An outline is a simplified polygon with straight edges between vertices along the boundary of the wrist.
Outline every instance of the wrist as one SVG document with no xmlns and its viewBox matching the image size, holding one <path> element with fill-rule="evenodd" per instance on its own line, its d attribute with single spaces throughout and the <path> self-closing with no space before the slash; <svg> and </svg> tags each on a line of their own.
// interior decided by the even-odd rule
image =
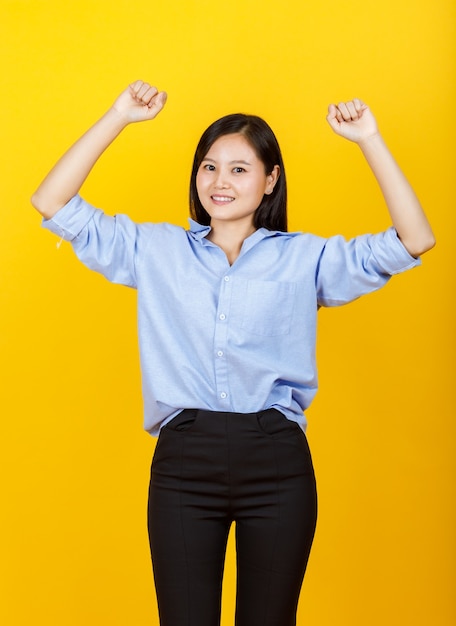
<svg viewBox="0 0 456 626">
<path fill-rule="evenodd" d="M 364 152 L 378 149 L 380 147 L 384 146 L 384 141 L 379 131 L 377 131 L 369 135 L 360 139 L 357 143 L 361 150 Z"/>
<path fill-rule="evenodd" d="M 113 106 L 105 113 L 104 117 L 107 123 L 120 132 L 133 121 L 127 116 L 127 114 L 119 110 L 114 106 Z"/>
</svg>

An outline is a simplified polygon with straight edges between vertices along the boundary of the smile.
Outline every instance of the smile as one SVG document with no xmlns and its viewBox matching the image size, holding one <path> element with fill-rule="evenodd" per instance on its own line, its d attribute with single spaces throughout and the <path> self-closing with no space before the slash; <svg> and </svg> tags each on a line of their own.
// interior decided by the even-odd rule
<svg viewBox="0 0 456 626">
<path fill-rule="evenodd" d="M 232 202 L 234 199 L 233 197 L 217 195 L 212 195 L 211 198 L 213 202 L 223 204 Z"/>
</svg>

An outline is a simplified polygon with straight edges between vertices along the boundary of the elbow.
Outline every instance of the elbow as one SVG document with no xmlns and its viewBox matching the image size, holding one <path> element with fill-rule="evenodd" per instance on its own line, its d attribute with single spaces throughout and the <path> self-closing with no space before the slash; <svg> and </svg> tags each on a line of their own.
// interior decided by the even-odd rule
<svg viewBox="0 0 456 626">
<path fill-rule="evenodd" d="M 422 254 L 433 248 L 436 244 L 436 239 L 433 233 L 431 233 L 427 243 L 427 247 L 423 250 Z"/>
<path fill-rule="evenodd" d="M 419 240 L 408 243 L 406 242 L 402 242 L 408 251 L 413 257 L 417 258 L 421 256 L 433 248 L 436 244 L 436 240 L 434 235 L 431 230 L 426 236 Z"/>
<path fill-rule="evenodd" d="M 31 196 L 31 203 L 34 208 L 41 214 L 44 219 L 51 219 L 55 214 L 61 207 L 54 207 L 50 206 L 49 202 L 46 202 L 46 199 L 42 197 L 38 190 Z"/>
<path fill-rule="evenodd" d="M 48 215 L 45 205 L 42 200 L 38 191 L 37 191 L 32 195 L 31 199 L 31 203 L 34 208 L 45 218 L 47 219 Z"/>
</svg>

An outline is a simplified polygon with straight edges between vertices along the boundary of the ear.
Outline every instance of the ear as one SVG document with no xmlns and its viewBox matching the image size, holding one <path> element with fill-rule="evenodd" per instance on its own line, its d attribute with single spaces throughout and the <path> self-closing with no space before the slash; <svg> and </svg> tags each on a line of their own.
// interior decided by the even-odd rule
<svg viewBox="0 0 456 626">
<path fill-rule="evenodd" d="M 270 195 L 273 191 L 278 179 L 279 179 L 280 173 L 280 169 L 279 165 L 275 165 L 270 174 L 267 175 L 266 182 L 265 194 Z"/>
</svg>

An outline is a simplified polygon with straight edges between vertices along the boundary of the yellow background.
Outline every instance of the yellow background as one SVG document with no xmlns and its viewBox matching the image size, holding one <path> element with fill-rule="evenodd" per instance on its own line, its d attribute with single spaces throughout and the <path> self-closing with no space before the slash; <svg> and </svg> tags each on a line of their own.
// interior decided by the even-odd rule
<svg viewBox="0 0 456 626">
<path fill-rule="evenodd" d="M 137 78 L 147 79 L 170 93 L 167 108 L 154 123 L 130 127 L 106 153 L 82 191 L 87 199 L 111 212 L 127 212 L 138 221 L 161 220 L 186 225 L 188 177 L 195 144 L 205 126 L 224 113 L 246 111 L 265 116 L 276 132 L 284 153 L 290 192 L 290 227 L 323 235 L 341 233 L 347 236 L 382 229 L 389 224 L 382 199 L 357 147 L 333 135 L 325 120 L 327 103 L 359 96 L 371 105 L 389 144 L 427 209 L 439 243 L 419 268 L 396 278 L 383 290 L 344 308 L 319 312 L 320 393 L 308 413 L 310 442 L 318 475 L 320 506 L 318 529 L 299 606 L 299 623 L 311 626 L 455 625 L 456 551 L 454 361 L 455 4 L 453 0 L 359 0 L 312 2 L 169 0 L 2 0 L 0 11 L 1 94 L 0 279 L 1 438 L 0 443 L 0 623 L 6 626 L 158 625 L 145 526 L 146 494 L 154 440 L 143 431 L 135 319 L 135 292 L 112 285 L 79 265 L 67 243 L 57 250 L 55 238 L 43 230 L 28 198 L 57 157 L 104 111 L 127 84 Z M 223 625 L 232 625 L 234 594 L 234 546 L 230 543 L 224 588 Z"/>
</svg>

